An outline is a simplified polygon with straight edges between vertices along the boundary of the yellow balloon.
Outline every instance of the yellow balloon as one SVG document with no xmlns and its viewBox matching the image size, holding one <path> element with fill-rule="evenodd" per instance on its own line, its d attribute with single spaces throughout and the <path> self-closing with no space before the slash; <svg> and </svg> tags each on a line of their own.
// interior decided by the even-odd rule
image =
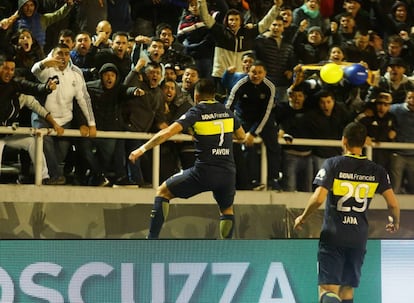
<svg viewBox="0 0 414 303">
<path fill-rule="evenodd" d="M 327 63 L 321 68 L 320 72 L 320 76 L 323 81 L 329 84 L 334 84 L 338 82 L 342 79 L 344 73 L 342 69 L 338 64 L 332 63 Z"/>
</svg>

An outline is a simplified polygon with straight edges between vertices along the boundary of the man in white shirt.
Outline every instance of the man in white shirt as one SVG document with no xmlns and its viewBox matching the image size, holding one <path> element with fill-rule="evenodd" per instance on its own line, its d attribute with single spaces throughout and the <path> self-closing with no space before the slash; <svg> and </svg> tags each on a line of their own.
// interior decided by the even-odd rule
<svg viewBox="0 0 414 303">
<path fill-rule="evenodd" d="M 34 64 L 32 68 L 32 73 L 37 77 L 40 82 L 46 82 L 50 79 L 54 79 L 58 85 L 56 90 L 47 96 L 45 102 L 44 106 L 53 116 L 58 124 L 64 128 L 71 128 L 71 122 L 73 118 L 73 99 L 76 99 L 82 112 L 85 117 L 89 127 L 82 127 L 80 130 L 82 136 L 96 137 L 96 131 L 95 121 L 90 99 L 82 73 L 80 69 L 70 63 L 70 50 L 68 46 L 64 44 L 59 44 L 53 50 L 50 56 Z M 45 136 L 44 141 L 44 150 L 51 179 L 54 184 L 66 184 L 65 178 L 59 167 L 66 155 L 70 142 L 61 138 Z M 34 127 L 50 127 L 49 123 L 37 115 L 34 115 L 32 121 Z"/>
</svg>

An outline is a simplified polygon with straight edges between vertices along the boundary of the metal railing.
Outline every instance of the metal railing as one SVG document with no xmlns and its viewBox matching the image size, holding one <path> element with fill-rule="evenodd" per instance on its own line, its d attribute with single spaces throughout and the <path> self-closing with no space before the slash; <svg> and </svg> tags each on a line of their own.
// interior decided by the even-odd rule
<svg viewBox="0 0 414 303">
<path fill-rule="evenodd" d="M 0 134 L 13 135 L 13 134 L 28 135 L 34 136 L 36 143 L 36 157 L 34 165 L 35 177 L 35 185 L 42 185 L 42 167 L 43 137 L 47 135 L 56 136 L 56 132 L 50 128 L 39 128 L 41 129 L 26 127 L 8 127 L 0 126 Z M 97 138 L 128 139 L 148 139 L 152 137 L 153 133 L 126 132 L 122 131 L 97 131 Z M 404 149 L 414 149 L 414 143 L 382 142 L 378 144 L 365 146 L 365 151 L 368 158 L 372 160 L 373 149 L 391 149 L 395 150 Z M 310 139 L 294 138 L 292 145 L 310 146 L 341 147 L 341 140 L 330 140 Z M 153 150 L 152 177 L 152 184 L 155 189 L 159 183 L 160 151 L 160 147 L 156 146 Z M 267 181 L 267 166 L 266 149 L 260 138 L 256 138 L 254 142 L 261 145 L 261 183 L 266 185 Z M 62 137 L 82 137 L 78 129 L 66 129 Z M 181 141 L 193 141 L 192 135 L 178 134 L 168 140 Z M 284 145 L 288 144 L 283 139 L 279 139 L 279 144 Z"/>
</svg>

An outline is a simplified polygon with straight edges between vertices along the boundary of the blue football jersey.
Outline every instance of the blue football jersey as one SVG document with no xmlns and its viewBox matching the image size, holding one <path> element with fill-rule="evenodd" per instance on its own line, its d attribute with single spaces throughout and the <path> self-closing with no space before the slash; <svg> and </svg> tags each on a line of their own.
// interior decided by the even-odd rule
<svg viewBox="0 0 414 303">
<path fill-rule="evenodd" d="M 203 101 L 189 109 L 185 114 L 176 121 L 181 124 L 184 130 L 190 129 L 194 136 L 196 160 L 195 166 L 204 165 L 215 166 L 233 171 L 235 171 L 235 167 L 233 155 L 233 132 L 240 127 L 240 123 L 235 118 L 231 110 L 226 109 L 224 105 L 216 101 Z"/>
<path fill-rule="evenodd" d="M 324 220 L 321 233 L 321 241 L 325 241 L 332 244 L 348 247 L 352 247 L 365 246 L 368 236 L 368 223 L 366 213 L 369 207 L 371 201 L 375 193 L 381 193 L 391 187 L 390 179 L 385 169 L 381 166 L 369 160 L 364 156 L 348 155 L 332 157 L 326 160 L 314 179 L 314 184 L 321 186 L 329 190 L 325 208 Z"/>
</svg>

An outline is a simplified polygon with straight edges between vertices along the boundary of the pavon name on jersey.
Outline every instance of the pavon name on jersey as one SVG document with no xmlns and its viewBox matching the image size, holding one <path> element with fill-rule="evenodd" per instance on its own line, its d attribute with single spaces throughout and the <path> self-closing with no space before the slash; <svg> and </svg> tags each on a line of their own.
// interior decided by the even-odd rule
<svg viewBox="0 0 414 303">
<path fill-rule="evenodd" d="M 230 149 L 228 148 L 219 148 L 217 149 L 212 149 L 212 154 L 215 155 L 230 155 Z"/>
</svg>

